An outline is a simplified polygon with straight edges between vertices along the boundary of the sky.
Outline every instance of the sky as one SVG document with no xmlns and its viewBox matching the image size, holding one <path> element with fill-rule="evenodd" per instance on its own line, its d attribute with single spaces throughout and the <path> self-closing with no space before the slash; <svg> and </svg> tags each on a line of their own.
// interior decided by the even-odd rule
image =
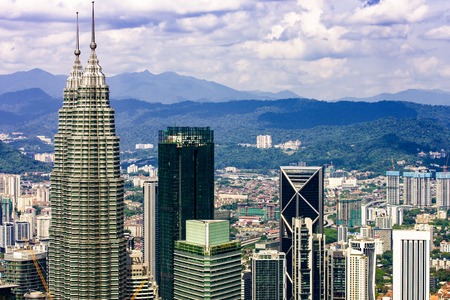
<svg viewBox="0 0 450 300">
<path fill-rule="evenodd" d="M 181 74 L 217 82 L 239 90 L 292 91 L 301 96 L 318 99 L 330 100 L 348 96 L 364 97 L 386 92 L 397 92 L 412 88 L 450 90 L 450 0 L 207 0 L 97 0 L 95 4 L 97 54 L 105 75 L 110 76 L 126 72 L 140 72 L 147 70 L 155 74 L 171 71 Z M 2 0 L 0 4 L 0 75 L 40 68 L 54 74 L 69 74 L 74 61 L 76 12 L 79 11 L 81 60 L 85 66 L 89 53 L 91 9 L 91 1 L 85 0 Z"/>
</svg>

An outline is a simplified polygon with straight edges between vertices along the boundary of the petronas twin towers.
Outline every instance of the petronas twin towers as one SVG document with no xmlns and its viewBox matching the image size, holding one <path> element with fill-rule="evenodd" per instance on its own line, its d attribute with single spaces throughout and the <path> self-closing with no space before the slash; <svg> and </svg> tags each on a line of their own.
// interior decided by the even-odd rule
<svg viewBox="0 0 450 300">
<path fill-rule="evenodd" d="M 79 36 L 77 23 L 77 40 L 75 53 L 75 62 L 64 92 L 64 102 L 59 114 L 58 132 L 55 136 L 55 164 L 51 177 L 51 189 L 52 221 L 50 234 L 51 242 L 49 250 L 49 290 L 54 299 L 123 299 L 126 284 L 125 263 L 126 244 L 123 235 L 124 208 L 123 195 L 123 181 L 120 176 L 119 153 L 119 139 L 115 134 L 114 112 L 109 103 L 109 88 L 105 81 L 96 53 L 94 18 L 94 7 L 92 7 L 92 34 L 90 46 L 91 51 L 87 67 L 83 70 L 80 61 Z"/>
</svg>

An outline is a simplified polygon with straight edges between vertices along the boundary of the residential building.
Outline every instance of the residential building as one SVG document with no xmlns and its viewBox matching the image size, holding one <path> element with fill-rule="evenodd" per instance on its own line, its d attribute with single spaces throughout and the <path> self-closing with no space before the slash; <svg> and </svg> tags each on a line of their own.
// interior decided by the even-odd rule
<svg viewBox="0 0 450 300">
<path fill-rule="evenodd" d="M 400 300 L 428 300 L 430 295 L 430 253 L 431 239 L 429 231 L 403 230 L 393 230 L 393 299 Z"/>
<path fill-rule="evenodd" d="M 91 51 L 87 66 L 83 72 L 79 57 L 81 52 L 77 38 L 75 54 L 75 62 L 71 73 L 67 80 L 62 107 L 59 112 L 58 131 L 54 138 L 55 148 L 55 163 L 51 178 L 51 194 L 52 216 L 50 231 L 49 264 L 49 285 L 54 299 L 124 299 L 126 290 L 126 241 L 124 237 L 124 182 L 120 175 L 119 140 L 115 130 L 114 113 L 109 100 L 109 89 L 97 57 L 94 24 L 94 9 L 92 5 L 92 27 L 90 47 Z"/>
<path fill-rule="evenodd" d="M 382 252 L 391 251 L 392 249 L 392 229 L 389 228 L 389 229 L 374 228 L 373 231 L 373 237 L 382 240 L 383 244 L 383 247 Z"/>
<path fill-rule="evenodd" d="M 159 249 L 159 296 L 163 299 L 173 299 L 174 275 L 173 267 L 175 240 L 186 240 L 186 220 L 212 220 L 214 216 L 214 146 L 213 131 L 208 127 L 168 127 L 167 129 L 159 132 L 158 159 L 158 181 Z"/>
<path fill-rule="evenodd" d="M 431 179 L 432 173 L 407 172 L 403 172 L 404 182 L 404 199 L 403 204 L 412 205 L 421 207 L 430 206 L 432 202 L 431 201 Z"/>
<path fill-rule="evenodd" d="M 446 210 L 450 208 L 450 173 L 444 172 L 437 172 L 436 175 L 436 201 L 438 208 L 442 208 Z"/>
<path fill-rule="evenodd" d="M 174 264 L 174 299 L 207 299 L 216 300 L 235 299 L 237 300 L 241 298 L 241 247 L 239 241 L 230 241 L 229 236 L 229 222 L 225 220 L 188 220 L 186 223 L 186 240 L 176 241 L 175 245 Z"/>
<path fill-rule="evenodd" d="M 0 248 L 1 252 L 5 253 L 7 248 L 15 245 L 15 238 L 14 240 L 15 234 L 14 227 L 14 223 L 10 222 L 4 222 L 0 227 Z"/>
<path fill-rule="evenodd" d="M 51 221 L 51 216 L 45 215 L 41 215 L 37 216 L 37 239 L 41 241 L 46 240 L 48 240 L 50 235 L 49 234 L 50 225 Z"/>
<path fill-rule="evenodd" d="M 272 148 L 272 136 L 270 135 L 259 135 L 257 136 L 256 147 L 258 148 L 265 149 Z"/>
<path fill-rule="evenodd" d="M 389 205 L 388 203 L 387 208 L 387 215 L 391 217 L 391 221 L 392 225 L 403 225 L 404 209 L 402 206 L 394 205 Z"/>
<path fill-rule="evenodd" d="M 257 253 L 255 251 L 251 259 L 252 281 L 252 300 L 263 300 L 267 299 L 280 300 L 286 300 L 286 261 L 284 253 L 274 250 L 264 250 Z"/>
<path fill-rule="evenodd" d="M 348 227 L 340 225 L 338 227 L 338 236 L 337 241 L 340 242 L 347 242 L 348 228 Z"/>
<path fill-rule="evenodd" d="M 32 234 L 30 226 L 30 223 L 25 221 L 16 221 L 14 226 L 15 236 L 15 242 L 27 242 L 31 240 L 32 238 Z"/>
<path fill-rule="evenodd" d="M 337 208 L 337 224 L 345 226 L 349 228 L 357 227 L 361 227 L 361 199 L 338 199 Z"/>
<path fill-rule="evenodd" d="M 299 217 L 304 219 L 309 218 L 311 221 L 311 234 L 323 234 L 323 184 L 324 180 L 322 167 L 302 167 L 294 166 L 286 167 L 282 166 L 280 170 L 280 251 L 286 254 L 287 269 L 287 298 L 292 299 L 293 283 L 293 250 L 294 234 L 292 221 Z M 320 290 L 321 281 L 314 281 L 314 285 Z"/>
<path fill-rule="evenodd" d="M 7 222 L 12 222 L 12 215 L 13 207 L 12 203 L 11 198 L 3 197 L 0 195 L 1 204 L 0 209 L 1 214 L 0 215 L 0 224 L 3 224 Z"/>
<path fill-rule="evenodd" d="M 388 204 L 393 205 L 400 205 L 400 172 L 398 171 L 387 171 L 386 174 L 387 180 L 386 189 L 387 187 L 386 194 L 386 199 Z"/>
</svg>

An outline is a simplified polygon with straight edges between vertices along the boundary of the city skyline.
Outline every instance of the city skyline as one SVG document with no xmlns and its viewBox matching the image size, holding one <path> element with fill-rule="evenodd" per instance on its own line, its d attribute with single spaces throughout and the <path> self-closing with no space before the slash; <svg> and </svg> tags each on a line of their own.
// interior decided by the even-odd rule
<svg viewBox="0 0 450 300">
<path fill-rule="evenodd" d="M 396 92 L 410 88 L 446 89 L 450 73 L 450 58 L 446 56 L 450 29 L 446 22 L 446 15 L 450 8 L 450 3 L 443 0 L 375 0 L 315 1 L 311 3 L 304 1 L 274 1 L 237 0 L 233 1 L 197 1 L 192 3 L 155 1 L 146 3 L 134 2 L 125 4 L 115 0 L 106 7 L 100 3 L 98 38 L 102 43 L 101 56 L 109 76 L 125 72 L 149 71 L 155 73 L 171 71 L 221 83 L 240 90 L 265 90 L 270 91 L 291 90 L 302 96 L 323 99 L 336 99 L 346 96 L 364 97 L 384 92 Z M 0 45 L 0 52 L 4 60 L 0 74 L 7 74 L 39 67 L 55 74 L 67 74 L 69 70 L 66 63 L 72 53 L 68 49 L 73 49 L 73 16 L 76 11 L 84 12 L 91 1 L 75 1 L 59 3 L 50 0 L 44 5 L 25 0 L 3 2 L 0 6 L 0 26 L 4 41 Z M 89 39 L 89 14 L 80 14 L 81 43 L 86 44 Z M 127 55 L 126 63 L 117 52 Z M 87 57 L 82 55 L 81 60 L 86 61 Z M 44 58 L 53 57 L 50 62 Z"/>
</svg>

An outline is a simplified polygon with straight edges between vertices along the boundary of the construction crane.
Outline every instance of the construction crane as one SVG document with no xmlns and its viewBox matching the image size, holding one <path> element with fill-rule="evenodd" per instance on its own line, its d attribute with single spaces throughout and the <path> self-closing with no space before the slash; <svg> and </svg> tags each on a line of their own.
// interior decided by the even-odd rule
<svg viewBox="0 0 450 300">
<path fill-rule="evenodd" d="M 141 290 L 144 286 L 147 280 L 148 279 L 144 279 L 134 293 L 131 298 L 131 300 L 135 300 L 135 299 L 138 295 Z"/>
<path fill-rule="evenodd" d="M 48 299 L 51 300 L 53 299 L 51 295 L 50 291 L 44 276 L 43 275 L 40 267 L 35 256 L 34 252 L 35 251 L 30 248 L 28 241 L 27 242 L 26 249 L 29 253 L 31 256 L 37 272 L 46 291 Z"/>
</svg>

